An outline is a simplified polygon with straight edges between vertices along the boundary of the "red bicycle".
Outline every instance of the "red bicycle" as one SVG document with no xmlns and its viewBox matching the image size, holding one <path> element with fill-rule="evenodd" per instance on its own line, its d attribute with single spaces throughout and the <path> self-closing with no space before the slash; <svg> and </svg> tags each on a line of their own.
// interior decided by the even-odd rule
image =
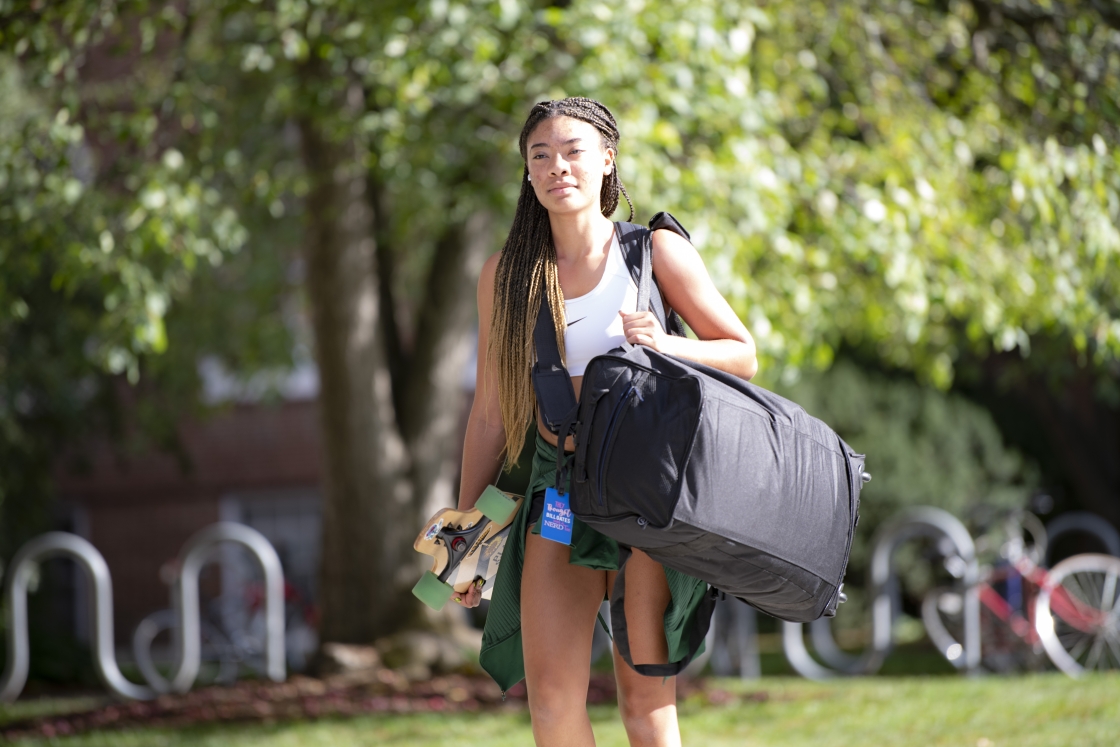
<svg viewBox="0 0 1120 747">
<path fill-rule="evenodd" d="M 982 567 L 978 590 L 982 607 L 981 626 L 982 661 L 987 668 L 1001 672 L 1017 668 L 1039 668 L 1043 653 L 1058 669 L 1075 678 L 1090 671 L 1120 670 L 1120 558 L 1101 554 L 1080 554 L 1063 560 L 1049 570 L 1040 565 L 1046 553 L 1046 533 L 1039 519 L 1028 512 L 1014 512 L 999 527 L 977 539 L 977 555 L 990 561 Z M 923 599 L 922 616 L 929 636 L 947 658 L 954 661 L 964 650 L 958 641 L 962 630 L 963 588 L 935 588 Z M 947 571 L 960 578 L 964 560 L 950 555 L 945 561 Z"/>
</svg>

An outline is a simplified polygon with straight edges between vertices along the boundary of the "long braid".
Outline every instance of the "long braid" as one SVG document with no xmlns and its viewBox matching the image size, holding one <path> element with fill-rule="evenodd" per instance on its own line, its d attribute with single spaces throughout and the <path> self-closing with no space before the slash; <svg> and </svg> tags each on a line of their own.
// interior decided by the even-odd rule
<svg viewBox="0 0 1120 747">
<path fill-rule="evenodd" d="M 487 357 L 495 363 L 501 414 L 506 436 L 506 467 L 514 466 L 524 444 L 526 432 L 535 415 L 535 398 L 531 383 L 531 369 L 534 358 L 533 333 L 541 303 L 547 301 L 551 310 L 561 357 L 565 357 L 564 334 L 565 328 L 564 299 L 559 280 L 556 255 L 547 209 L 540 203 L 530 183 L 525 166 L 516 212 L 496 270 L 494 303 Z M 589 123 L 600 132 L 603 148 L 611 148 L 617 153 L 620 135 L 613 114 L 599 102 L 581 96 L 562 100 L 541 102 L 533 107 L 521 131 L 519 146 L 523 160 L 527 160 L 527 139 L 534 129 L 545 119 L 566 116 Z M 634 217 L 633 204 L 619 177 L 617 162 L 609 175 L 604 176 L 600 197 L 602 214 L 609 218 L 618 207 L 620 194 L 627 200 L 630 220 Z"/>
</svg>

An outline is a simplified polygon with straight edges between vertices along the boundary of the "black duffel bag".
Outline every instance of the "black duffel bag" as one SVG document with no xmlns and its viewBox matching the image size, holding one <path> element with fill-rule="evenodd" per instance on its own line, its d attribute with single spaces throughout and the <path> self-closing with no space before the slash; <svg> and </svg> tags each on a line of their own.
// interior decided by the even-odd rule
<svg viewBox="0 0 1120 747">
<path fill-rule="evenodd" d="M 835 614 L 857 519 L 861 485 L 871 476 L 864 474 L 864 456 L 855 453 L 834 431 L 794 403 L 742 379 L 707 366 L 628 344 L 591 360 L 584 373 L 578 406 L 560 359 L 548 303 L 542 305 L 535 336 L 537 359 L 533 376 L 545 425 L 559 434 L 575 434 L 575 458 L 557 459 L 560 486 L 571 469 L 571 509 L 577 518 L 625 546 L 640 549 L 665 566 L 686 573 L 779 619 L 801 623 Z M 620 239 L 627 257 L 639 254 L 638 309 L 652 308 L 666 330 L 680 329 L 653 286 L 650 228 L 619 223 Z M 670 216 L 660 213 L 650 224 L 686 234 Z M 612 616 L 621 615 L 622 572 L 612 598 Z"/>
</svg>

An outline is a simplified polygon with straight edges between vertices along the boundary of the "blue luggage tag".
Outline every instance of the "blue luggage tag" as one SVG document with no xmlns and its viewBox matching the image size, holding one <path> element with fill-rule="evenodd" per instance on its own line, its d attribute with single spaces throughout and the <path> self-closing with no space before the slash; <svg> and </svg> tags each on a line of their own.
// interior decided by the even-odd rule
<svg viewBox="0 0 1120 747">
<path fill-rule="evenodd" d="M 545 492 L 545 500 L 543 512 L 541 518 L 541 537 L 566 545 L 570 545 L 573 527 L 573 516 L 569 507 L 567 494 L 559 493 L 555 487 L 548 487 Z"/>
</svg>

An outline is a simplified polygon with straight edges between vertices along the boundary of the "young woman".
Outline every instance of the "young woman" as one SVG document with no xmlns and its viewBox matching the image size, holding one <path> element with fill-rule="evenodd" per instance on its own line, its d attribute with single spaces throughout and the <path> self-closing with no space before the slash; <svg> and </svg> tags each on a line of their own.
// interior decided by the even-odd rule
<svg viewBox="0 0 1120 747">
<path fill-rule="evenodd" d="M 533 330 L 541 303 L 549 303 L 557 324 L 558 341 L 578 397 L 583 370 L 590 358 L 630 341 L 748 378 L 756 372 L 755 348 L 750 334 L 713 285 L 696 250 L 688 241 L 666 229 L 652 235 L 653 271 L 663 297 L 697 335 L 697 340 L 667 335 L 651 312 L 635 313 L 637 290 L 624 264 L 611 216 L 626 193 L 615 169 L 619 135 L 613 115 L 602 104 L 582 97 L 538 103 L 531 111 L 520 135 L 520 152 L 526 163 L 516 215 L 503 251 L 485 262 L 478 285 L 479 341 L 478 384 L 466 432 L 459 509 L 470 508 L 503 465 L 521 453 L 528 428 L 536 421 L 535 450 L 527 498 L 512 526 L 487 619 L 481 662 L 504 690 L 525 677 L 535 740 L 541 746 L 594 745 L 586 705 L 593 631 L 599 606 L 612 589 L 618 566 L 618 547 L 613 541 L 576 520 L 570 547 L 541 538 L 537 525 L 545 488 L 554 484 L 557 441 L 536 416 L 530 373 L 533 361 Z M 634 663 L 668 663 L 672 641 L 679 641 L 688 616 L 686 602 L 699 582 L 666 569 L 637 550 L 627 564 L 626 615 Z M 631 745 L 679 745 L 674 678 L 644 677 L 626 665 L 615 648 L 614 661 L 622 717 Z M 479 604 L 477 589 L 454 600 L 468 608 Z"/>
</svg>

